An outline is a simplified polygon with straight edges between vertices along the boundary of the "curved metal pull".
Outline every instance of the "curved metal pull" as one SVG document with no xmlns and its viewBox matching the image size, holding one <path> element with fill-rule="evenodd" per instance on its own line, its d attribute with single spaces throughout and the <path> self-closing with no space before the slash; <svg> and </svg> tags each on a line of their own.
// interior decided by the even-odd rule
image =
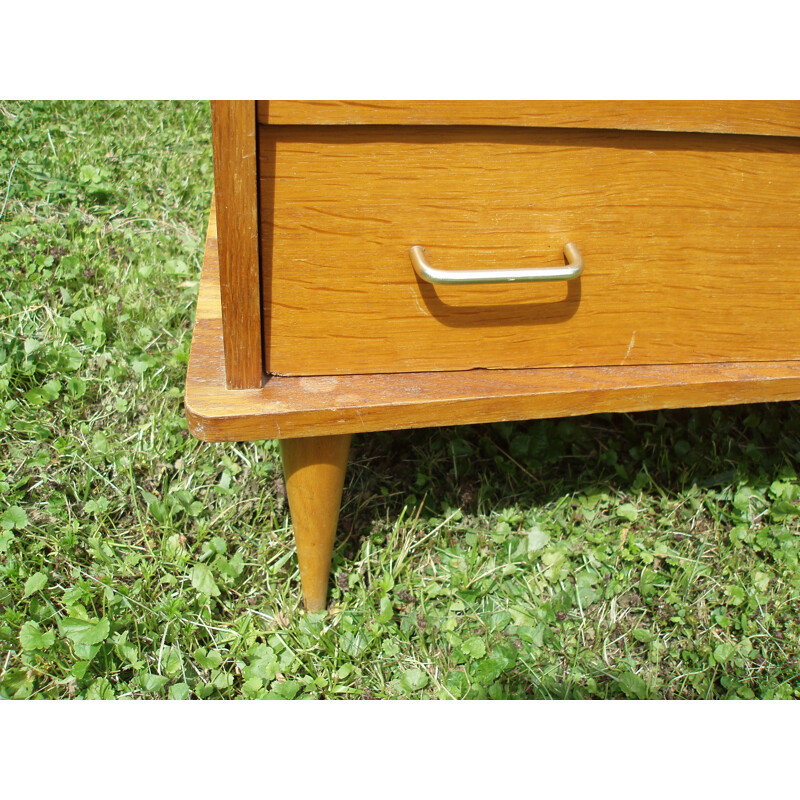
<svg viewBox="0 0 800 800">
<path fill-rule="evenodd" d="M 564 245 L 564 252 L 568 266 L 524 269 L 475 270 L 443 270 L 432 267 L 426 260 L 424 248 L 417 246 L 411 247 L 409 253 L 415 272 L 424 280 L 434 284 L 473 284 L 570 280 L 579 276 L 583 270 L 583 258 L 576 244 L 571 242 Z"/>
</svg>

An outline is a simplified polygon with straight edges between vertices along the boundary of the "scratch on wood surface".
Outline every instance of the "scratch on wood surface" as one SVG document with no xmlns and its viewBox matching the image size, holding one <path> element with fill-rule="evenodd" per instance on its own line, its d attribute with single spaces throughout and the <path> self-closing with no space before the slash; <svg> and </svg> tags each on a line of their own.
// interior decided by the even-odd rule
<svg viewBox="0 0 800 800">
<path fill-rule="evenodd" d="M 410 287 L 410 291 L 413 298 L 417 307 L 421 314 L 425 315 L 427 312 L 423 308 L 420 303 L 418 292 L 412 287 Z"/>
<path fill-rule="evenodd" d="M 625 355 L 620 364 L 625 364 L 625 363 L 630 355 L 634 346 L 635 342 L 636 335 L 636 331 L 634 330 L 629 344 Z"/>
</svg>

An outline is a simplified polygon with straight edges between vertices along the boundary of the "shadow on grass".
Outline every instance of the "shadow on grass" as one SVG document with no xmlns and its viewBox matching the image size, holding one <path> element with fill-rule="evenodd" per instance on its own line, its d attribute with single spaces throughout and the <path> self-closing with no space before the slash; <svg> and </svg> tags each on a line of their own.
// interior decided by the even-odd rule
<svg viewBox="0 0 800 800">
<path fill-rule="evenodd" d="M 546 506 L 568 495 L 605 491 L 628 497 L 644 491 L 675 497 L 693 486 L 704 489 L 761 481 L 783 468 L 793 468 L 800 455 L 800 419 L 796 402 L 752 405 L 643 412 L 632 414 L 602 414 L 563 419 L 438 428 L 361 435 L 355 438 L 343 511 L 342 531 L 360 536 L 359 523 L 378 518 L 396 519 L 405 507 L 424 503 L 423 513 L 441 514 L 443 507 L 461 508 L 465 514 L 485 514 L 510 505 L 529 507 Z"/>
</svg>

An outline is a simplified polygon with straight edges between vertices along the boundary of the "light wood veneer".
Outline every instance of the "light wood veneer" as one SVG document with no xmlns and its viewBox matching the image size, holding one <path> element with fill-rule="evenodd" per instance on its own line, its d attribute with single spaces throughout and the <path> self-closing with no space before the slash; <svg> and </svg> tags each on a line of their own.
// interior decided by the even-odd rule
<svg viewBox="0 0 800 800">
<path fill-rule="evenodd" d="M 273 374 L 308 375 L 443 371 L 482 368 L 566 367 L 794 360 L 800 335 L 800 241 L 800 138 L 511 128 L 261 126 L 260 145 L 264 274 L 270 288 L 264 311 L 266 371 Z M 586 263 L 582 278 L 568 282 L 436 287 L 416 277 L 407 254 L 411 245 L 423 245 L 435 267 L 496 269 L 564 265 L 563 245 L 575 241 Z"/>
</svg>

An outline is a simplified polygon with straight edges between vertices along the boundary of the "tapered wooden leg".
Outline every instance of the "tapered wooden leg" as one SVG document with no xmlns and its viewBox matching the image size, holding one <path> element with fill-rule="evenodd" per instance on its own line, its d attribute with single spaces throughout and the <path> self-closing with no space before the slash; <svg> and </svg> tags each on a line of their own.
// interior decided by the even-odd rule
<svg viewBox="0 0 800 800">
<path fill-rule="evenodd" d="M 280 445 L 289 506 L 296 544 L 304 600 L 308 611 L 324 610 L 326 604 L 330 565 L 338 521 L 343 486 L 351 439 L 351 434 L 281 440 Z"/>
</svg>

